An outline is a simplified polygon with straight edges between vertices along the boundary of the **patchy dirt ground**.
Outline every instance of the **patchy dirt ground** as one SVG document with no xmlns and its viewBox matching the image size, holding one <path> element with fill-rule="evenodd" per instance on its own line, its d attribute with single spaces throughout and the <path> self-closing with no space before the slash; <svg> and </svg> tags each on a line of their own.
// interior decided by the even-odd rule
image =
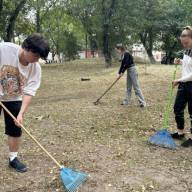
<svg viewBox="0 0 192 192">
<path fill-rule="evenodd" d="M 146 72 L 144 64 L 138 66 L 140 83 L 148 104 L 147 109 L 139 109 L 138 103 L 134 95 L 132 106 L 128 107 L 124 107 L 120 105 L 125 93 L 125 79 L 122 79 L 104 99 L 101 105 L 95 106 L 92 104 L 96 99 L 115 78 L 118 68 L 104 69 L 102 61 L 90 60 L 67 64 L 48 66 L 43 66 L 43 79 L 41 88 L 34 100 L 26 119 L 26 125 L 29 129 L 37 138 L 59 161 L 69 167 L 84 171 L 90 174 L 90 179 L 82 187 L 79 192 L 192 192 L 192 180 L 191 176 L 192 168 L 192 156 L 191 149 L 183 149 L 179 147 L 174 151 L 169 150 L 148 145 L 147 142 L 148 137 L 161 127 L 163 110 L 168 89 L 174 68 L 171 66 L 162 66 L 158 65 L 148 66 Z M 21 158 L 26 162 L 29 167 L 29 171 L 25 174 L 18 174 L 11 170 L 7 166 L 7 155 L 8 151 L 4 134 L 3 123 L 1 120 L 0 139 L 1 144 L 0 153 L 0 192 L 60 192 L 64 191 L 63 187 L 60 182 L 57 168 L 51 160 L 24 134 L 23 141 L 23 145 L 20 154 Z M 171 115 L 170 131 L 175 129 L 174 119 Z M 81 77 L 87 77 L 92 80 L 81 82 Z"/>
</svg>

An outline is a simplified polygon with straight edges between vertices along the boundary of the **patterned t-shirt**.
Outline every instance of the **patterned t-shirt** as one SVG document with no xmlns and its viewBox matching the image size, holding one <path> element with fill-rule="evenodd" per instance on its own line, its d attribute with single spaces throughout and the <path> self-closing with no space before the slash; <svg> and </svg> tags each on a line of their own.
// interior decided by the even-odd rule
<svg viewBox="0 0 192 192">
<path fill-rule="evenodd" d="M 40 85 L 41 79 L 41 68 L 39 64 L 40 63 L 31 63 L 27 66 L 22 65 L 19 61 L 19 51 L 21 47 L 18 45 L 11 43 L 0 43 L 0 99 L 3 101 L 15 101 L 22 100 L 22 96 L 25 94 L 28 95 L 35 96 L 35 94 Z"/>
</svg>

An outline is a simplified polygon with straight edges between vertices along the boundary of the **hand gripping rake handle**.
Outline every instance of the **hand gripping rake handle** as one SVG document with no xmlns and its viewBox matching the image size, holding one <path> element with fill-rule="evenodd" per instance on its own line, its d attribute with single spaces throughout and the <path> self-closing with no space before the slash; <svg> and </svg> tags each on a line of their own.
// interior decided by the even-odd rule
<svg viewBox="0 0 192 192">
<path fill-rule="evenodd" d="M 61 165 L 60 164 L 45 148 L 39 143 L 33 135 L 31 135 L 31 133 L 21 124 L 20 124 L 10 111 L 6 108 L 2 102 L 0 102 L 1 107 L 10 115 L 13 120 L 17 122 L 20 126 L 33 141 L 49 156 L 47 157 L 50 157 L 60 169 L 64 167 Z"/>
<path fill-rule="evenodd" d="M 115 84 L 119 81 L 122 76 L 119 76 L 112 84 L 99 98 L 93 103 L 96 105 L 97 105 L 102 98 L 108 93 Z"/>
</svg>

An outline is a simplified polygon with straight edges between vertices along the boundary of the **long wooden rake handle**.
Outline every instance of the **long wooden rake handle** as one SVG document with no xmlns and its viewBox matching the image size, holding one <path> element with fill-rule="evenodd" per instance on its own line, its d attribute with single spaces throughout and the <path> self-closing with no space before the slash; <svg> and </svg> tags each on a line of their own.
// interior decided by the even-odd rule
<svg viewBox="0 0 192 192">
<path fill-rule="evenodd" d="M 17 122 L 20 126 L 33 141 L 49 156 L 47 157 L 50 157 L 60 169 L 64 167 L 61 165 L 60 164 L 47 150 L 43 147 L 31 133 L 21 124 L 20 124 L 10 111 L 8 110 L 2 102 L 0 102 L 1 107 L 11 116 L 13 120 Z"/>
<path fill-rule="evenodd" d="M 120 75 L 112 84 L 98 99 L 93 103 L 98 103 L 111 89 L 120 79 L 121 77 Z"/>
</svg>

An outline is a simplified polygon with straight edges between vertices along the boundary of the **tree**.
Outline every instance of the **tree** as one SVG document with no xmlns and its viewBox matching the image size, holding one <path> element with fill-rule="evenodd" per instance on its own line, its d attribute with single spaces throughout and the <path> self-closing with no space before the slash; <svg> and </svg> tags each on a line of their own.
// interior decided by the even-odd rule
<svg viewBox="0 0 192 192">
<path fill-rule="evenodd" d="M 18 4 L 7 1 L 2 2 L 4 3 L 5 10 L 3 9 L 1 9 L 5 12 L 1 14 L 6 18 L 4 24 L 5 28 L 4 35 L 4 41 L 11 41 L 14 35 L 14 29 L 16 21 L 17 18 L 20 12 L 23 8 L 25 4 L 28 1 L 26 0 L 21 0 L 17 3 Z"/>
<path fill-rule="evenodd" d="M 112 35 L 111 31 L 113 30 L 113 22 L 112 22 L 114 14 L 118 5 L 117 0 L 97 0 L 99 1 L 92 0 L 94 1 L 84 0 L 80 1 L 74 0 L 68 0 L 67 9 L 69 10 L 69 14 L 73 16 L 78 18 L 81 22 L 85 30 L 86 36 L 86 42 L 87 42 L 89 38 L 90 46 L 93 52 L 99 47 L 102 51 L 105 58 L 105 66 L 109 68 L 112 64 L 112 58 L 111 53 L 113 48 L 112 41 Z"/>
<path fill-rule="evenodd" d="M 63 53 L 70 59 L 74 59 L 78 49 L 91 49 L 93 55 L 96 50 L 101 49 L 105 60 L 105 66 L 109 68 L 112 64 L 112 52 L 117 43 L 123 43 L 126 45 L 131 45 L 135 43 L 142 43 L 150 59 L 151 63 L 156 63 L 153 54 L 153 50 L 157 49 L 161 49 L 166 52 L 167 60 L 169 63 L 175 52 L 181 49 L 178 40 L 181 29 L 184 25 L 190 25 L 192 20 L 191 11 L 192 5 L 190 0 L 128 0 L 67 0 L 20 0 L 16 1 L 4 0 L 0 0 L 0 36 L 6 41 L 14 41 L 14 36 L 19 37 L 25 36 L 35 31 L 43 33 L 50 40 L 53 52 L 58 54 Z M 72 51 L 73 46 L 74 50 Z"/>
<path fill-rule="evenodd" d="M 33 0 L 32 2 L 31 0 L 31 5 L 33 8 L 35 13 L 35 17 L 36 31 L 37 33 L 41 33 L 42 32 L 42 28 L 41 26 L 44 19 L 48 16 L 49 12 L 59 1 L 57 0 Z"/>
<path fill-rule="evenodd" d="M 0 0 L 0 16 L 1 14 L 1 13 L 3 9 L 3 0 Z"/>
<path fill-rule="evenodd" d="M 66 59 L 70 61 L 71 60 L 73 60 L 77 58 L 78 52 L 80 48 L 80 46 L 78 46 L 77 38 L 75 36 L 73 32 L 70 32 L 66 31 L 65 33 L 65 37 L 63 50 L 62 50 Z"/>
<path fill-rule="evenodd" d="M 28 35 L 33 33 L 35 30 L 35 25 L 33 21 L 28 17 L 27 16 L 28 9 L 26 9 L 26 12 L 22 11 L 24 12 L 20 13 L 19 17 L 18 17 L 15 25 L 14 34 L 15 38 L 13 39 L 14 43 L 17 39 L 17 42 L 15 42 L 21 44 L 23 39 L 23 37 L 28 36 Z"/>
<path fill-rule="evenodd" d="M 64 8 L 61 6 L 54 6 L 54 8 L 50 10 L 50 14 L 43 20 L 42 25 L 42 31 L 43 29 L 45 35 L 50 42 L 51 48 L 53 53 L 58 55 L 59 57 L 62 52 L 66 57 L 68 60 L 76 58 L 77 52 L 80 48 L 78 44 L 78 38 L 82 39 L 81 32 L 79 25 L 73 18 L 65 13 Z M 61 58 L 58 59 L 61 61 Z M 80 35 L 80 37 L 77 36 Z"/>
<path fill-rule="evenodd" d="M 159 30 L 161 26 L 161 25 L 159 22 L 159 18 L 162 12 L 161 5 L 159 1 L 149 0 L 139 0 L 134 3 L 136 3 L 135 6 L 137 9 L 134 20 L 135 20 L 135 26 L 134 24 L 135 32 L 137 33 L 141 43 L 142 43 L 147 53 L 151 63 L 155 63 L 156 62 L 153 55 L 154 44 L 156 41 L 159 34 Z"/>
<path fill-rule="evenodd" d="M 112 17 L 116 9 L 117 5 L 117 0 L 102 0 L 101 4 L 102 8 L 101 7 L 102 19 L 102 23 L 103 41 L 103 53 L 105 57 L 106 68 L 107 67 L 111 67 L 112 63 L 111 53 L 112 49 L 110 46 L 110 30 L 112 23 Z"/>
<path fill-rule="evenodd" d="M 185 22 L 187 17 L 186 11 L 181 5 L 180 7 L 180 3 L 175 2 L 175 0 L 170 0 L 166 2 L 165 1 L 163 5 L 164 7 L 164 11 L 161 18 L 161 35 L 159 40 L 162 41 L 162 50 L 165 51 L 166 55 L 165 61 L 164 62 L 165 64 L 169 64 L 172 63 L 176 55 L 174 54 L 178 51 L 182 49 L 180 44 L 178 43 L 179 41 L 179 37 L 181 33 L 182 28 L 186 25 L 188 24 Z M 170 7 L 169 9 L 165 9 L 168 7 Z"/>
<path fill-rule="evenodd" d="M 88 43 L 94 55 L 95 50 L 97 50 L 98 46 L 97 40 L 96 37 L 97 36 L 95 27 L 96 21 L 94 16 L 96 13 L 96 2 L 95 0 L 91 1 L 87 0 L 83 0 L 79 1 L 75 0 L 67 0 L 66 5 L 65 3 L 66 10 L 69 15 L 73 17 L 78 18 L 82 25 L 84 29 L 85 35 L 85 40 L 86 58 L 87 58 Z"/>
<path fill-rule="evenodd" d="M 185 21 L 187 24 L 188 25 L 192 25 L 192 13 L 191 15 L 192 5 L 191 0 L 175 0 L 177 1 L 173 3 L 177 3 L 178 6 L 184 10 L 185 10 Z"/>
</svg>

